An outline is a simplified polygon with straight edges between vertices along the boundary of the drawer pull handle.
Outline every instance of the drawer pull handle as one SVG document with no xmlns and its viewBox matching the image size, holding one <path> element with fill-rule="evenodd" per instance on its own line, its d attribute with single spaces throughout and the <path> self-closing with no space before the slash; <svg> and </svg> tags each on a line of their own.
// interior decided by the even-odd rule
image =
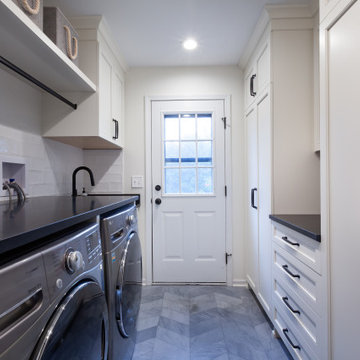
<svg viewBox="0 0 360 360">
<path fill-rule="evenodd" d="M 292 273 L 288 268 L 288 265 L 283 265 L 282 267 L 290 276 L 294 278 L 299 278 L 300 280 L 300 275 Z"/>
<path fill-rule="evenodd" d="M 285 304 L 290 310 L 292 313 L 296 313 L 300 315 L 300 311 L 299 310 L 295 310 L 289 303 L 288 301 L 288 297 L 282 297 L 282 299 Z"/>
<path fill-rule="evenodd" d="M 288 239 L 287 236 L 283 236 L 282 239 L 283 240 L 289 244 L 293 246 L 300 246 L 300 244 L 298 243 L 293 242 Z"/>
<path fill-rule="evenodd" d="M 292 348 L 296 349 L 301 350 L 301 349 L 299 345 L 295 345 L 290 338 L 288 334 L 289 330 L 286 328 L 287 329 L 282 329 L 283 332 L 286 338 L 292 347 Z"/>
</svg>

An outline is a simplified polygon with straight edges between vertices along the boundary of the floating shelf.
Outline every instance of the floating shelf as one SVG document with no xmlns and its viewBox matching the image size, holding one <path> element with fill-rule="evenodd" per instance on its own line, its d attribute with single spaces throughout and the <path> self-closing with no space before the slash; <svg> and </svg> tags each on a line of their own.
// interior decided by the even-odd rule
<svg viewBox="0 0 360 360">
<path fill-rule="evenodd" d="M 31 20 L 14 4 L 12 0 L 0 0 L 0 55 L 12 62 L 17 66 L 38 80 L 54 90 L 61 92 L 96 92 L 96 86 Z"/>
</svg>

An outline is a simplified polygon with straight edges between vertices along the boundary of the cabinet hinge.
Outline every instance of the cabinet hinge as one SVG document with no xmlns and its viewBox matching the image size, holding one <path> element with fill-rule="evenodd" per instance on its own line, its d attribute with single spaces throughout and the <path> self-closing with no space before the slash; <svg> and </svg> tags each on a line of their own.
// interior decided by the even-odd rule
<svg viewBox="0 0 360 360">
<path fill-rule="evenodd" d="M 227 186 L 225 186 L 225 198 L 227 195 Z"/>
<path fill-rule="evenodd" d="M 226 117 L 222 117 L 222 119 L 224 126 L 225 131 L 226 129 L 226 125 L 227 127 L 226 122 L 227 118 Z"/>
</svg>

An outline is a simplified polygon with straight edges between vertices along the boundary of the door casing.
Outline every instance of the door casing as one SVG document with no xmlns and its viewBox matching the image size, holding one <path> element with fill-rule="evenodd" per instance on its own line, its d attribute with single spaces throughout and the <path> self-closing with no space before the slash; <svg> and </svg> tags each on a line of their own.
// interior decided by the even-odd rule
<svg viewBox="0 0 360 360">
<path fill-rule="evenodd" d="M 218 96 L 153 96 L 145 97 L 145 150 L 146 154 L 145 163 L 145 218 L 145 244 L 146 250 L 145 254 L 146 262 L 144 284 L 149 285 L 153 284 L 153 248 L 152 243 L 153 239 L 152 208 L 152 117 L 151 110 L 153 101 L 200 100 L 224 100 L 224 112 L 226 119 L 225 144 L 225 183 L 227 187 L 227 196 L 225 199 L 225 227 L 226 231 L 225 238 L 226 253 L 232 254 L 232 194 L 231 171 L 232 158 L 231 155 L 231 136 L 230 95 L 220 95 Z M 226 282 L 230 287 L 233 283 L 232 268 L 233 256 L 229 257 L 226 272 Z"/>
</svg>

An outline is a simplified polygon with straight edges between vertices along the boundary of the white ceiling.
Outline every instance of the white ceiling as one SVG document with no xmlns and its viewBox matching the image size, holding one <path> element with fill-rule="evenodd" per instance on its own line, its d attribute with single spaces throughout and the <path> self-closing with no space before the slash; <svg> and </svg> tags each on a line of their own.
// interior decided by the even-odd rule
<svg viewBox="0 0 360 360">
<path fill-rule="evenodd" d="M 173 66 L 208 65 L 226 65 L 237 64 L 265 4 L 306 4 L 312 0 L 101 0 L 44 0 L 45 5 L 58 5 L 66 16 L 95 15 L 104 15 L 111 30 L 127 63 L 130 67 L 141 66 Z M 192 52 L 185 51 L 182 47 L 182 41 L 188 37 L 196 38 L 199 44 L 198 48 Z"/>
</svg>

